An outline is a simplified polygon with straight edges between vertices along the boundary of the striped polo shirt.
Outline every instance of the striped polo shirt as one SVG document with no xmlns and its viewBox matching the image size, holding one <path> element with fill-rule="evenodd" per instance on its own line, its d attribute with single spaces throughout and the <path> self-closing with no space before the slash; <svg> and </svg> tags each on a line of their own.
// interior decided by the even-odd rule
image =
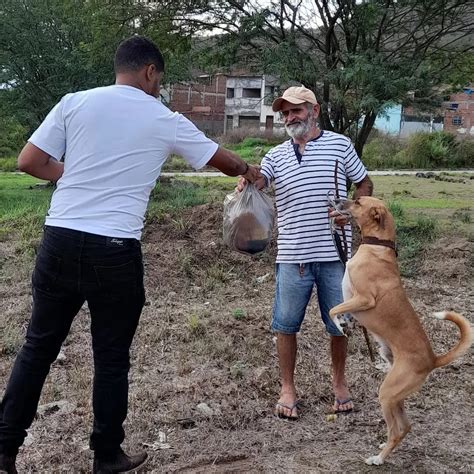
<svg viewBox="0 0 474 474">
<path fill-rule="evenodd" d="M 277 214 L 278 234 L 278 246 L 277 263 L 300 263 L 338 261 L 339 258 L 332 238 L 328 216 L 328 191 L 335 193 L 336 189 L 335 176 L 336 165 L 339 194 L 343 199 L 347 197 L 346 177 L 356 184 L 366 178 L 367 172 L 350 141 L 347 137 L 330 131 L 323 131 L 317 138 L 307 143 L 302 156 L 292 140 L 288 140 L 270 150 L 264 157 L 261 164 L 261 171 L 269 183 L 274 182 Z M 349 256 L 352 238 L 350 226 L 345 226 L 345 232 L 348 244 Z"/>
</svg>

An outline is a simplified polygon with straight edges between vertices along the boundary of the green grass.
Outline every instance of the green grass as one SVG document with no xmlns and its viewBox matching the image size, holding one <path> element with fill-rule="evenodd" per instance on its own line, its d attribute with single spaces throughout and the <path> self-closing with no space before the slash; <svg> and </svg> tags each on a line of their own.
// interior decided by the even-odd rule
<svg viewBox="0 0 474 474">
<path fill-rule="evenodd" d="M 452 206 L 454 201 L 459 202 L 472 200 L 474 196 L 474 181 L 466 178 L 464 183 L 437 181 L 433 179 L 417 178 L 414 176 L 374 176 L 372 179 L 375 185 L 375 192 L 381 199 L 390 199 L 394 194 L 405 195 L 404 201 L 412 199 L 417 201 L 425 199 L 430 201 L 442 198 L 446 200 L 446 205 Z"/>
<path fill-rule="evenodd" d="M 388 203 L 391 212 L 395 220 L 397 231 L 397 248 L 401 274 L 410 277 L 415 275 L 420 261 L 416 258 L 430 242 L 434 240 L 438 234 L 439 230 L 439 226 L 433 217 L 418 216 L 414 219 L 408 218 L 402 205 L 397 201 L 393 201 Z"/>
<path fill-rule="evenodd" d="M 474 208 L 472 204 L 474 200 L 474 181 L 467 176 L 457 176 L 464 177 L 464 182 L 451 182 L 437 181 L 433 179 L 419 178 L 412 176 L 373 176 L 374 186 L 374 195 L 387 202 L 396 200 L 406 213 L 407 217 L 414 220 L 421 216 L 432 217 L 436 222 L 441 231 L 451 231 L 472 237 L 474 232 L 471 222 L 474 218 Z"/>
<path fill-rule="evenodd" d="M 146 216 L 147 220 L 159 219 L 165 214 L 173 214 L 181 209 L 207 203 L 207 194 L 206 189 L 195 184 L 193 182 L 182 179 L 172 179 L 170 180 L 163 180 L 163 182 L 158 182 L 151 194 L 148 208 Z"/>
<path fill-rule="evenodd" d="M 452 209 L 461 208 L 466 205 L 466 201 L 456 200 L 439 199 L 433 198 L 435 199 L 407 199 L 404 203 L 404 207 L 407 209 Z"/>
<path fill-rule="evenodd" d="M 469 203 L 474 202 L 474 180 L 467 179 L 462 183 L 443 182 L 406 176 L 374 176 L 375 195 L 389 203 L 398 225 L 398 237 L 402 262 L 411 259 L 422 250 L 423 246 L 439 233 L 454 232 L 473 238 L 473 210 Z M 0 173 L 0 239 L 15 239 L 23 250 L 31 248 L 39 236 L 49 204 L 53 188 L 35 187 L 41 181 L 24 174 L 12 173 Z M 209 202 L 222 203 L 225 195 L 233 191 L 237 182 L 237 178 L 223 177 L 214 178 L 197 176 L 190 178 L 163 178 L 153 190 L 146 216 L 146 221 L 159 220 L 165 215 L 171 215 L 175 224 L 177 234 L 187 234 L 187 224 L 180 216 L 180 210 Z M 209 275 L 209 285 L 215 286 L 226 280 L 220 275 Z M 183 267 L 187 267 L 189 256 L 183 256 Z M 414 269 L 407 268 L 404 274 L 412 274 Z"/>
<path fill-rule="evenodd" d="M 0 173 L 0 239 L 3 239 L 10 235 L 14 236 L 20 241 L 27 242 L 38 237 L 42 225 L 49 205 L 53 189 L 52 187 L 37 187 L 36 184 L 47 184 L 44 182 L 24 174 L 8 173 Z"/>
<path fill-rule="evenodd" d="M 246 315 L 244 310 L 241 308 L 235 308 L 232 312 L 232 314 L 233 318 L 237 320 L 241 320 L 245 319 Z"/>
<path fill-rule="evenodd" d="M 474 200 L 474 182 L 466 175 L 463 182 L 446 182 L 412 176 L 373 176 L 374 186 L 374 195 L 388 202 L 397 226 L 397 240 L 399 251 L 399 258 L 401 273 L 405 276 L 415 276 L 420 260 L 416 258 L 431 241 L 441 234 L 450 235 L 454 234 L 463 235 L 470 239 L 474 238 L 474 230 L 472 224 L 474 210 L 470 205 Z"/>
<path fill-rule="evenodd" d="M 251 164 L 260 164 L 261 160 L 266 153 L 275 145 L 267 143 L 267 140 L 259 138 L 246 138 L 241 142 L 237 144 L 226 144 L 225 147 L 235 152 L 243 159 Z"/>
<path fill-rule="evenodd" d="M 0 239 L 15 239 L 20 247 L 28 248 L 33 241 L 38 238 L 50 203 L 53 187 L 36 186 L 47 184 L 45 182 L 24 174 L 10 173 L 0 173 Z M 158 219 L 165 214 L 175 214 L 181 209 L 205 203 L 211 195 L 206 187 L 199 186 L 195 183 L 182 180 L 168 180 L 164 183 L 158 183 L 152 192 L 146 218 L 148 220 Z"/>
</svg>

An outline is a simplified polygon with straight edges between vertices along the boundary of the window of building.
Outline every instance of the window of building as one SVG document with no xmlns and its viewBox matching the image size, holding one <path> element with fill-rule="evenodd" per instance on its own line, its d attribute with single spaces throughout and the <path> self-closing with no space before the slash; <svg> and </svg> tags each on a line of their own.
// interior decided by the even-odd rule
<svg viewBox="0 0 474 474">
<path fill-rule="evenodd" d="M 235 92 L 234 88 L 227 88 L 227 92 L 226 97 L 229 98 L 234 98 L 234 94 Z"/>
<path fill-rule="evenodd" d="M 246 128 L 258 128 L 260 124 L 260 117 L 258 116 L 239 116 L 239 127 Z"/>
<path fill-rule="evenodd" d="M 261 92 L 259 88 L 243 88 L 242 91 L 242 97 L 245 98 L 260 98 Z"/>
<path fill-rule="evenodd" d="M 452 124 L 457 126 L 462 125 L 462 117 L 460 116 L 453 116 L 452 119 Z"/>
<path fill-rule="evenodd" d="M 229 131 L 233 129 L 233 116 L 231 115 L 227 115 L 226 118 L 226 130 Z"/>
<path fill-rule="evenodd" d="M 201 75 L 197 77 L 197 82 L 200 84 L 207 85 L 211 85 L 212 81 L 212 76 L 208 75 Z"/>
</svg>

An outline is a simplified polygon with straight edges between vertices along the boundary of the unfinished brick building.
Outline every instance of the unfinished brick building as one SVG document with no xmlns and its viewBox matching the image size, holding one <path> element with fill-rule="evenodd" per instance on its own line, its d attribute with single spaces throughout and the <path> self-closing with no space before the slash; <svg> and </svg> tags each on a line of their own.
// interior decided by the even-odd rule
<svg viewBox="0 0 474 474">
<path fill-rule="evenodd" d="M 449 101 L 446 101 L 443 105 L 445 110 L 444 117 L 444 130 L 454 133 L 460 136 L 474 136 L 474 88 L 470 87 L 466 87 L 462 92 L 450 95 Z"/>
<path fill-rule="evenodd" d="M 169 105 L 170 109 L 181 113 L 191 120 L 199 128 L 207 134 L 216 136 L 224 133 L 225 107 L 226 85 L 227 77 L 223 74 L 218 74 L 214 75 L 200 75 L 191 81 L 184 83 L 179 83 L 170 85 L 166 88 L 169 94 Z"/>
</svg>

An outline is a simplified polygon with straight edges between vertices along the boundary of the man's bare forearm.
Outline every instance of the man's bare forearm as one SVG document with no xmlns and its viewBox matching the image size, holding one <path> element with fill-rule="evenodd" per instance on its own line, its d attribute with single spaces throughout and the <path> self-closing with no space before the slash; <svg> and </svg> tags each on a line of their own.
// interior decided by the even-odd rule
<svg viewBox="0 0 474 474">
<path fill-rule="evenodd" d="M 353 195 L 353 199 L 356 199 L 362 196 L 371 196 L 373 193 L 373 184 L 371 180 L 367 175 L 363 180 L 358 183 L 355 184 L 356 188 Z"/>
<path fill-rule="evenodd" d="M 21 152 L 18 158 L 18 166 L 20 170 L 40 179 L 55 182 L 62 176 L 64 169 L 64 164 L 50 157 L 47 153 L 30 143 L 27 143 Z"/>
<path fill-rule="evenodd" d="M 41 166 L 35 166 L 26 167 L 20 170 L 28 173 L 28 174 L 37 178 L 53 182 L 57 182 L 63 174 L 64 168 L 64 164 L 61 162 L 59 162 L 52 158 L 50 158 L 48 162 Z"/>
<path fill-rule="evenodd" d="M 218 169 L 225 174 L 229 176 L 237 176 L 245 174 L 248 168 L 246 162 L 243 160 L 236 154 L 220 146 L 214 155 L 207 164 L 214 167 Z"/>
<path fill-rule="evenodd" d="M 224 148 L 220 147 L 206 165 L 215 167 L 228 176 L 242 176 L 250 182 L 255 182 L 260 177 L 262 177 L 257 167 L 249 165 L 236 154 Z"/>
</svg>

